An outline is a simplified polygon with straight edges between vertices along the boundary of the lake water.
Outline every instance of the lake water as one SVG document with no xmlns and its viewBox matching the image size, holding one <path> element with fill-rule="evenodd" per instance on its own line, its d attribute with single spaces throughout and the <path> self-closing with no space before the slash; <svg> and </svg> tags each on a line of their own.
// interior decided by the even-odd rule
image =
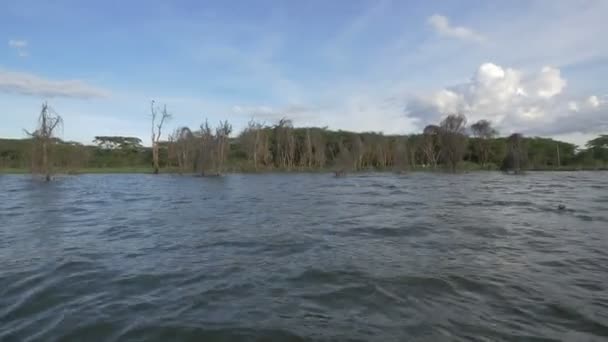
<svg viewBox="0 0 608 342">
<path fill-rule="evenodd" d="M 0 176 L 0 341 L 69 341 L 358 340 L 368 341 L 443 340 L 483 341 L 539 339 L 585 341 L 608 339 L 608 172 L 559 172 L 510 176 L 497 173 L 443 174 L 413 173 L 408 175 L 366 174 L 337 178 L 324 174 L 230 175 L 213 179 L 171 175 L 88 175 L 63 177 L 46 185 L 27 176 Z"/>
</svg>

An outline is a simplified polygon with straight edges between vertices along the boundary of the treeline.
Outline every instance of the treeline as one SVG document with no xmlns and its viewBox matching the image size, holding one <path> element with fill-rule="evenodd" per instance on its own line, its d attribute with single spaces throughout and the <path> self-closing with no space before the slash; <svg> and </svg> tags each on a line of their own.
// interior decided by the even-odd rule
<svg viewBox="0 0 608 342">
<path fill-rule="evenodd" d="M 387 135 L 372 132 L 358 133 L 314 127 L 295 127 L 289 119 L 283 119 L 273 124 L 251 121 L 244 130 L 234 137 L 231 125 L 226 120 L 213 127 L 206 121 L 196 129 L 181 127 L 170 133 L 167 140 L 161 140 L 162 124 L 171 117 L 165 108 L 156 111 L 153 104 L 152 147 L 144 147 L 141 140 L 135 137 L 99 136 L 89 145 L 62 141 L 53 136 L 46 121 L 55 117 L 49 114 L 49 107 L 43 107 L 38 127 L 28 138 L 20 140 L 0 140 L 0 168 L 45 169 L 42 173 L 50 174 L 52 169 L 65 171 L 86 169 L 121 168 L 148 168 L 206 175 L 216 175 L 228 172 L 298 171 L 331 170 L 339 174 L 364 170 L 384 170 L 405 171 L 415 169 L 444 169 L 456 171 L 462 168 L 511 170 L 517 172 L 526 169 L 599 169 L 608 167 L 608 135 L 602 135 L 588 142 L 583 150 L 572 144 L 541 137 L 523 137 L 520 133 L 501 138 L 489 121 L 480 121 L 468 126 L 465 115 L 450 115 L 436 125 L 428 125 L 420 134 L 402 135 Z"/>
</svg>

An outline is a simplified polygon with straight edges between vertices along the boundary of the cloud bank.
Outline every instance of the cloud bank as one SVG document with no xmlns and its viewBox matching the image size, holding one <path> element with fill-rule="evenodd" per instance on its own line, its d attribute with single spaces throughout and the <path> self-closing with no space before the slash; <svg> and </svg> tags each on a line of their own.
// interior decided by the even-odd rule
<svg viewBox="0 0 608 342">
<path fill-rule="evenodd" d="M 605 99 L 592 95 L 582 99 L 574 99 L 565 92 L 567 81 L 562 77 L 559 69 L 547 66 L 536 72 L 528 73 L 510 68 L 505 68 L 492 63 L 485 63 L 480 66 L 469 82 L 445 88 L 428 95 L 418 96 L 408 102 L 407 115 L 417 120 L 422 125 L 438 122 L 444 116 L 451 113 L 465 113 L 471 122 L 483 119 L 490 120 L 501 129 L 503 134 L 518 132 L 531 135 L 553 135 L 571 133 L 594 133 L 608 131 L 608 107 Z"/>
<path fill-rule="evenodd" d="M 90 85 L 80 80 L 49 80 L 29 73 L 0 70 L 0 92 L 13 93 L 24 95 L 40 96 L 52 98 L 57 97 L 80 98 L 84 99 L 97 98 L 106 98 L 111 94 L 107 91 Z"/>
</svg>

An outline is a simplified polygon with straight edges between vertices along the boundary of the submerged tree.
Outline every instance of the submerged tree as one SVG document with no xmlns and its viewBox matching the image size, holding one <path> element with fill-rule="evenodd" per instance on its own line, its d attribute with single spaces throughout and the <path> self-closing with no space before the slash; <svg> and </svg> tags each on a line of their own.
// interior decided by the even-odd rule
<svg viewBox="0 0 608 342">
<path fill-rule="evenodd" d="M 514 133 L 507 138 L 507 153 L 503 162 L 501 169 L 504 171 L 511 171 L 517 174 L 522 173 L 526 165 L 527 161 L 527 153 L 524 139 L 522 135 L 518 133 Z"/>
<path fill-rule="evenodd" d="M 62 117 L 49 107 L 47 103 L 43 103 L 38 121 L 38 126 L 34 132 L 30 132 L 26 131 L 26 134 L 31 137 L 33 142 L 32 163 L 32 172 L 43 174 L 47 182 L 51 180 L 52 170 L 51 150 L 53 146 L 57 141 L 55 134 L 56 130 L 62 127 L 63 123 Z"/>
<path fill-rule="evenodd" d="M 467 146 L 467 138 L 465 134 L 466 122 L 467 121 L 465 116 L 461 114 L 450 114 L 440 123 L 439 136 L 439 143 L 441 151 L 441 156 L 444 163 L 449 166 L 452 172 L 455 172 L 458 165 L 463 159 Z"/>
<path fill-rule="evenodd" d="M 160 169 L 159 160 L 159 152 L 160 140 L 162 129 L 164 123 L 171 118 L 171 114 L 167 112 L 166 104 L 160 111 L 160 118 L 158 123 L 156 122 L 159 112 L 154 106 L 155 102 L 153 99 L 151 102 L 151 132 L 152 148 L 153 160 L 154 174 L 158 174 Z"/>
<path fill-rule="evenodd" d="M 491 122 L 486 120 L 480 120 L 471 126 L 471 128 L 473 135 L 476 139 L 476 145 L 475 145 L 479 163 L 483 168 L 489 160 L 490 156 L 491 146 L 492 139 L 494 139 L 498 133 L 491 125 Z"/>
</svg>

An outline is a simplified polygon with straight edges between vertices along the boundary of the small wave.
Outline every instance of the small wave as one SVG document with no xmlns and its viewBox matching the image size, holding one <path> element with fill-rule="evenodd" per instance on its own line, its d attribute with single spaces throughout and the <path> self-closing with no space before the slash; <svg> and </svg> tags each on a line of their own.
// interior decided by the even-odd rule
<svg viewBox="0 0 608 342">
<path fill-rule="evenodd" d="M 449 177 L 433 174 L 416 174 L 403 178 L 380 175 L 362 175 L 335 179 L 326 175 L 298 175 L 230 176 L 208 188 L 188 177 L 120 176 L 81 177 L 51 184 L 14 182 L 5 188 L 19 188 L 19 192 L 5 194 L 0 212 L 0 340 L 231 340 L 345 340 L 352 339 L 385 341 L 420 340 L 602 340 L 607 334 L 604 312 L 608 309 L 605 280 L 608 270 L 608 254 L 604 244 L 607 196 L 590 184 L 606 182 L 582 175 L 569 179 L 540 174 L 508 179 L 498 174 L 482 174 Z M 562 182 L 571 182 L 568 189 L 537 186 Z M 561 202 L 570 210 L 556 209 Z"/>
<path fill-rule="evenodd" d="M 589 317 L 573 307 L 557 303 L 549 303 L 542 309 L 551 321 L 557 321 L 561 324 L 566 326 L 576 331 L 579 331 L 591 333 L 597 336 L 601 336 L 608 337 L 608 326 L 605 322 L 603 323 Z"/>
<path fill-rule="evenodd" d="M 239 249 L 240 248 L 247 249 L 256 248 L 260 248 L 261 245 L 259 241 L 243 240 L 217 240 L 219 241 L 214 241 L 210 243 L 205 243 L 198 247 L 199 249 L 216 248 L 235 248 Z"/>
<path fill-rule="evenodd" d="M 383 284 L 389 284 L 401 286 L 403 292 L 407 292 L 413 295 L 418 295 L 435 296 L 439 295 L 444 296 L 456 295 L 457 293 L 453 284 L 448 280 L 441 277 L 425 276 L 418 276 L 413 275 L 409 276 L 403 276 L 385 279 L 381 279 Z"/>
<path fill-rule="evenodd" d="M 409 226 L 411 227 L 397 227 L 393 228 L 385 227 L 370 227 L 352 228 L 343 233 L 346 235 L 362 235 L 366 236 L 389 237 L 396 237 L 417 236 L 415 237 L 427 236 L 429 233 L 429 228 L 424 227 Z"/>
<path fill-rule="evenodd" d="M 591 216 L 587 215 L 578 215 L 574 216 L 581 220 L 584 221 L 585 221 L 589 222 L 594 220 L 595 219 Z"/>
<path fill-rule="evenodd" d="M 499 238 L 508 236 L 512 234 L 509 230 L 501 226 L 491 226 L 493 227 L 485 226 L 480 226 L 468 225 L 462 227 L 462 231 L 472 235 L 487 238 Z"/>
<path fill-rule="evenodd" d="M 128 329 L 117 336 L 116 340 L 157 341 L 161 342 L 178 340 L 183 341 L 282 341 L 293 342 L 308 341 L 308 340 L 294 333 L 284 330 L 256 328 L 247 328 L 231 327 L 219 328 L 215 329 L 211 328 L 207 329 L 194 326 L 187 326 L 174 325 L 170 326 L 146 325 L 142 325 Z"/>
<path fill-rule="evenodd" d="M 311 269 L 303 272 L 295 276 L 288 279 L 291 282 L 295 284 L 300 283 L 317 283 L 317 282 L 321 283 L 338 284 L 354 280 L 365 278 L 366 276 L 365 274 L 357 271 L 326 271 L 318 269 Z"/>
<path fill-rule="evenodd" d="M 47 312 L 54 309 L 63 304 L 62 298 L 59 294 L 58 288 L 60 280 L 59 277 L 51 280 L 47 279 L 43 280 L 27 290 L 22 290 L 22 294 L 15 298 L 13 304 L 5 307 L 0 313 L 0 321 L 18 321 L 24 318 L 32 317 L 43 312 Z"/>
<path fill-rule="evenodd" d="M 301 299 L 312 302 L 321 307 L 331 310 L 342 309 L 354 305 L 359 305 L 363 302 L 367 303 L 372 302 L 377 293 L 380 293 L 374 285 L 368 284 L 351 284 L 338 287 L 329 291 L 324 291 L 319 289 L 309 290 L 309 293 L 303 294 L 299 296 Z M 384 293 L 383 297 L 387 297 Z"/>
</svg>

